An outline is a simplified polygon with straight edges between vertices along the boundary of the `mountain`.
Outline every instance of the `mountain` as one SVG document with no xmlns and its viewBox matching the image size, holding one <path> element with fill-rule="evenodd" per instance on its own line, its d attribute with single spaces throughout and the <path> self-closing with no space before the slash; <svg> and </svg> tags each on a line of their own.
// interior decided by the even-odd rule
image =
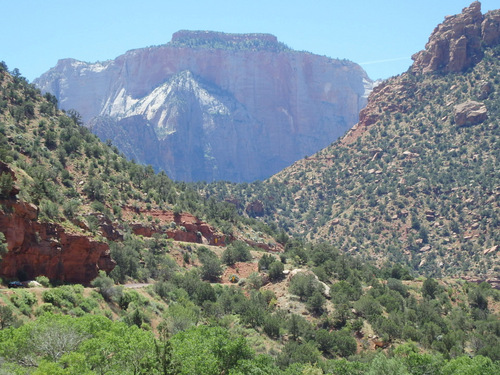
<svg viewBox="0 0 500 375">
<path fill-rule="evenodd" d="M 40 91 L 18 74 L 11 76 L 3 62 L 0 66 L 0 278 L 8 280 L 16 279 L 27 280 L 43 275 L 54 282 L 89 284 L 101 271 L 111 273 L 123 282 L 125 274 L 131 275 L 130 266 L 136 278 L 152 276 L 162 272 L 167 250 L 175 242 L 220 246 L 225 246 L 228 240 L 239 239 L 265 249 L 273 249 L 278 245 L 266 233 L 252 234 L 251 239 L 241 231 L 233 233 L 233 227 L 238 221 L 233 205 L 203 199 L 192 189 L 184 184 L 176 184 L 163 173 L 155 174 L 152 168 L 127 161 L 117 149 L 103 143 L 85 127 L 79 125 L 81 117 L 75 112 L 70 111 L 66 114 L 57 108 L 57 99 L 51 94 L 41 95 Z M 245 222 L 250 225 L 262 230 L 262 223 Z"/>
<path fill-rule="evenodd" d="M 365 108 L 360 112 L 360 121 L 340 139 L 318 153 L 297 162 L 263 183 L 230 187 L 225 198 L 238 204 L 241 211 L 277 224 L 295 236 L 319 242 L 326 241 L 345 251 L 384 262 L 389 260 L 408 265 L 418 273 L 440 275 L 473 276 L 485 279 L 497 276 L 500 269 L 500 153 L 500 73 L 500 10 L 492 11 L 482 15 L 479 2 L 474 2 L 459 15 L 448 17 L 433 31 L 425 50 L 414 55 L 414 63 L 408 72 L 388 80 L 374 89 Z M 218 190 L 207 187 L 206 196 L 222 196 Z"/>
<path fill-rule="evenodd" d="M 375 92 L 357 128 L 334 146 L 299 163 L 268 181 L 248 184 L 174 182 L 163 173 L 124 159 L 117 148 L 102 142 L 82 125 L 78 112 L 58 110 L 55 96 L 41 93 L 15 70 L 9 74 L 5 63 L 0 63 L 0 282 L 37 279 L 23 284 L 30 289 L 3 290 L 0 299 L 0 364 L 8 373 L 93 373 L 272 374 L 337 373 L 376 374 L 383 373 L 412 374 L 499 373 L 500 347 L 499 310 L 500 293 L 492 282 L 476 284 L 460 280 L 423 278 L 403 264 L 402 259 L 384 253 L 386 206 L 392 211 L 391 201 L 410 206 L 411 226 L 406 233 L 411 237 L 418 223 L 420 239 L 433 245 L 433 233 L 418 216 L 423 203 L 435 211 L 425 211 L 425 220 L 440 222 L 447 215 L 461 214 L 450 230 L 460 230 L 480 204 L 479 238 L 459 262 L 476 261 L 475 244 L 490 246 L 498 237 L 497 202 L 498 106 L 498 46 L 484 48 L 484 57 L 464 75 L 419 74 L 396 78 Z M 380 241 L 380 267 L 361 259 L 375 253 L 374 248 L 355 248 L 347 255 L 320 237 L 321 222 L 326 216 L 349 243 L 365 239 Z M 425 108 L 445 112 L 444 107 L 429 100 L 454 81 L 461 81 L 446 99 L 459 98 L 453 107 L 454 119 L 429 124 L 430 117 L 413 124 L 415 95 Z M 236 215 L 236 208 L 249 196 L 246 212 L 253 216 L 272 214 L 295 235 L 291 238 L 272 225 Z M 435 153 L 442 177 L 420 192 L 432 163 L 418 161 L 429 156 L 433 147 L 446 153 Z M 456 194 L 473 197 L 462 206 L 459 197 L 450 196 L 452 206 L 444 210 L 437 195 Z M 390 180 L 396 172 L 408 179 L 398 191 L 390 191 Z M 298 240 L 303 223 L 303 219 L 315 244 Z M 483 255 L 493 266 L 498 247 L 492 245 Z M 323 215 L 339 206 L 346 208 L 342 216 Z M 398 141 L 416 143 L 399 155 Z M 390 136 L 385 142 L 397 142 L 389 148 L 382 142 L 384 128 Z M 473 166 L 479 184 L 463 168 Z M 447 152 L 450 141 L 457 141 L 457 148 Z M 225 197 L 232 202 L 218 202 L 214 196 Z M 440 189 L 450 187 L 452 193 L 440 193 Z M 92 284 L 92 289 L 71 283 Z M 377 143 L 381 149 L 365 148 Z"/>
<path fill-rule="evenodd" d="M 186 181 L 216 180 L 249 181 L 267 178 L 297 160 L 326 146 L 355 124 L 373 84 L 359 65 L 345 60 L 337 60 L 304 52 L 293 51 L 268 34 L 229 34 L 200 31 L 179 31 L 173 35 L 171 42 L 164 45 L 130 51 L 112 61 L 88 63 L 70 59 L 60 60 L 56 66 L 34 81 L 41 90 L 55 95 L 63 109 L 77 109 L 86 125 L 103 140 L 110 139 L 126 156 L 144 164 L 150 164 L 157 170 L 164 170 L 172 179 Z"/>
</svg>

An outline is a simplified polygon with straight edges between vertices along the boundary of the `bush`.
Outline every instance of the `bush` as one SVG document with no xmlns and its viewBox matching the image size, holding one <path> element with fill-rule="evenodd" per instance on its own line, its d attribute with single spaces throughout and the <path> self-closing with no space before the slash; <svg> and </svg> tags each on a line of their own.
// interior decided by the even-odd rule
<svg viewBox="0 0 500 375">
<path fill-rule="evenodd" d="M 104 271 L 99 271 L 99 276 L 94 279 L 91 283 L 92 286 L 98 289 L 98 291 L 103 297 L 107 301 L 111 301 L 112 297 L 113 297 L 119 294 L 117 289 L 114 285 L 114 282 L 112 278 L 108 277 Z"/>
<path fill-rule="evenodd" d="M 268 270 L 271 264 L 276 261 L 275 257 L 272 256 L 267 254 L 264 254 L 261 258 L 258 263 L 258 270 L 260 271 L 264 270 Z"/>
<path fill-rule="evenodd" d="M 201 275 L 202 279 L 211 282 L 215 282 L 219 281 L 221 274 L 222 276 L 223 270 L 221 264 L 218 258 L 214 257 L 208 257 L 202 260 L 203 264 L 201 268 Z"/>
<path fill-rule="evenodd" d="M 39 276 L 34 279 L 44 287 L 50 287 L 50 281 L 48 277 L 44 276 Z"/>
<path fill-rule="evenodd" d="M 289 291 L 293 294 L 299 296 L 303 300 L 307 301 L 315 292 L 323 292 L 324 286 L 318 282 L 316 278 L 313 274 L 303 273 L 298 273 L 292 277 L 290 283 Z"/>
<path fill-rule="evenodd" d="M 284 275 L 283 273 L 284 269 L 284 265 L 279 261 L 275 260 L 269 267 L 269 279 L 272 281 L 278 281 L 282 279 Z"/>
<path fill-rule="evenodd" d="M 266 334 L 271 338 L 274 339 L 278 339 L 280 336 L 280 329 L 281 321 L 282 319 L 276 315 L 267 315 L 264 319 L 263 325 L 263 329 Z"/>
</svg>

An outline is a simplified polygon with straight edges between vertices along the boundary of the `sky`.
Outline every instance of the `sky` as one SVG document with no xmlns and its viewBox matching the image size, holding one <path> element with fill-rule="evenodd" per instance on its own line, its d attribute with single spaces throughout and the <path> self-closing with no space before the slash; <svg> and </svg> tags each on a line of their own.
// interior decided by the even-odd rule
<svg viewBox="0 0 500 375">
<path fill-rule="evenodd" d="M 333 58 L 348 59 L 361 65 L 372 79 L 384 79 L 405 72 L 412 63 L 411 55 L 423 49 L 434 28 L 443 21 L 445 16 L 459 13 L 473 1 L 471 0 L 246 0 L 32 0 L 1 0 L 2 20 L 0 24 L 0 61 L 4 61 L 10 70 L 17 68 L 30 82 L 54 66 L 60 58 L 70 58 L 90 62 L 113 59 L 131 49 L 164 44 L 170 41 L 172 34 L 179 30 L 206 30 L 233 33 L 271 33 L 291 48 Z M 482 12 L 500 8 L 499 0 L 482 0 Z"/>
</svg>

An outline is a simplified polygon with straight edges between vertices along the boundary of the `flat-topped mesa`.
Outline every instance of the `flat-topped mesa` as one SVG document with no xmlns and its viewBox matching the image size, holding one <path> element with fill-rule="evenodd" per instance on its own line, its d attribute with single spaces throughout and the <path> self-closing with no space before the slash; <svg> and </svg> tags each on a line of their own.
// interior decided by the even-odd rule
<svg viewBox="0 0 500 375">
<path fill-rule="evenodd" d="M 468 7 L 464 8 L 461 14 L 446 17 L 444 21 L 434 29 L 424 50 L 412 55 L 414 62 L 410 70 L 417 73 L 441 72 L 445 73 L 456 72 L 462 72 L 478 63 L 484 55 L 483 48 L 494 46 L 500 42 L 500 10 L 491 11 L 483 15 L 481 11 L 481 5 L 479 1 L 475 1 Z"/>
<path fill-rule="evenodd" d="M 173 34 L 172 39 L 169 45 L 179 47 L 206 48 L 211 48 L 245 50 L 256 50 L 277 51 L 290 50 L 287 46 L 282 43 L 278 42 L 277 37 L 271 34 L 259 33 L 237 34 L 208 31 L 198 31 L 182 30 Z"/>
</svg>

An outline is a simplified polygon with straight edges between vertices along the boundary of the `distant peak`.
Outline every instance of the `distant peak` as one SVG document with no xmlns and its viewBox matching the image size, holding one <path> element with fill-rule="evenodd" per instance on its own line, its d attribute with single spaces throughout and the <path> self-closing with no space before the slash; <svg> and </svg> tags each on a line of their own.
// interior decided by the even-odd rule
<svg viewBox="0 0 500 375">
<path fill-rule="evenodd" d="M 271 34 L 259 33 L 238 34 L 209 31 L 198 31 L 182 30 L 173 34 L 172 39 L 168 45 L 178 47 L 203 48 L 238 50 L 263 50 L 275 52 L 290 50 L 286 45 L 278 41 L 277 37 Z"/>
</svg>

